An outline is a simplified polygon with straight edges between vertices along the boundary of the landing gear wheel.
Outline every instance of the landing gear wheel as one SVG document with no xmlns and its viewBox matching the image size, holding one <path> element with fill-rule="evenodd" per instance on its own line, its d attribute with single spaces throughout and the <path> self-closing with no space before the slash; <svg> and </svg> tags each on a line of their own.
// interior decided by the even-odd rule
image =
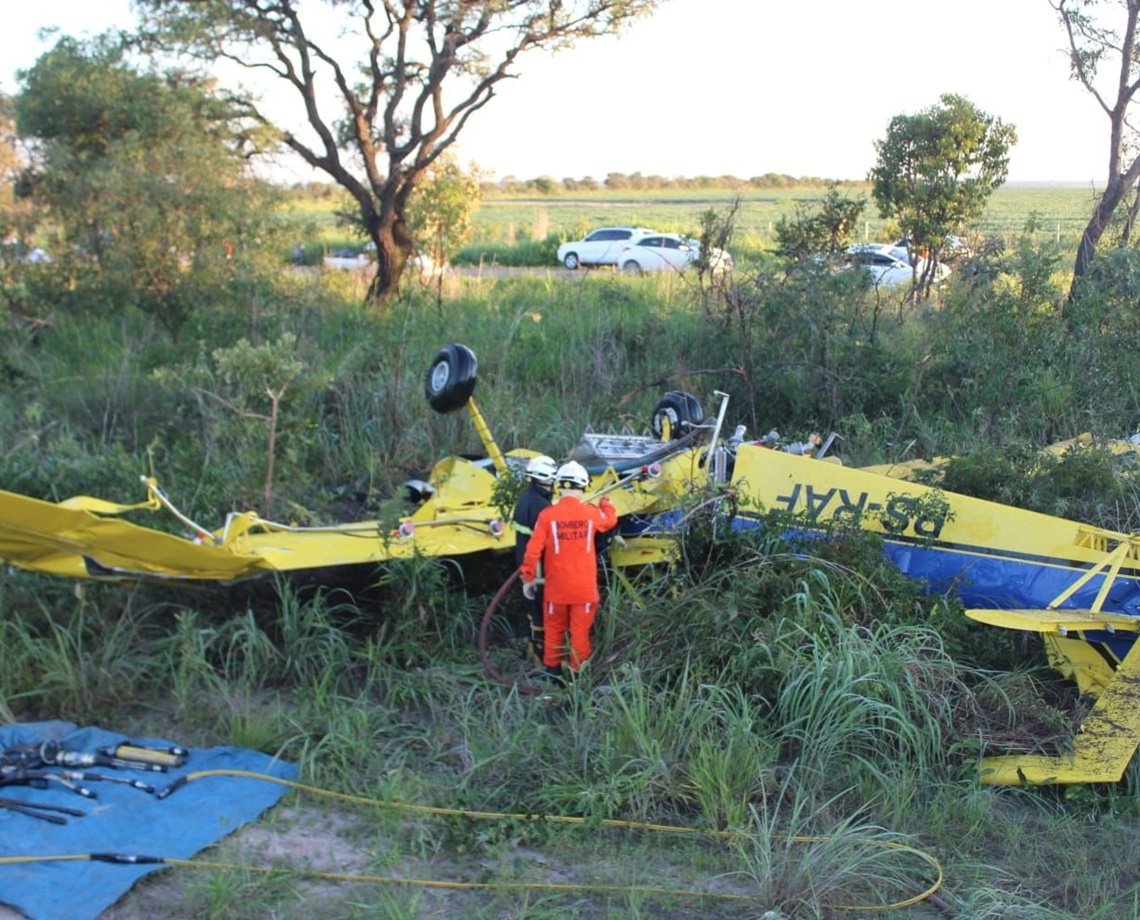
<svg viewBox="0 0 1140 920">
<path fill-rule="evenodd" d="M 690 393 L 679 391 L 670 391 L 663 396 L 653 411 L 651 418 L 652 429 L 658 437 L 663 437 L 666 426 L 664 422 L 668 421 L 669 438 L 674 439 L 687 433 L 687 429 L 700 424 L 704 418 L 703 408 L 697 398 Z"/>
<path fill-rule="evenodd" d="M 476 382 L 477 362 L 475 354 L 465 345 L 454 343 L 446 346 L 439 352 L 428 369 L 425 382 L 425 394 L 432 409 L 442 414 L 452 413 L 466 405 L 474 390 Z"/>
</svg>

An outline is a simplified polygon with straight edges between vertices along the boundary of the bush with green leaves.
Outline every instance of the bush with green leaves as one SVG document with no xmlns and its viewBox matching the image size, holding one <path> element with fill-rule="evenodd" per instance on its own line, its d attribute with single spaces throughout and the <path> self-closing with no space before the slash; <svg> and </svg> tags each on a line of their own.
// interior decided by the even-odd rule
<svg viewBox="0 0 1140 920">
<path fill-rule="evenodd" d="M 1043 452 L 1027 445 L 1012 445 L 1004 448 L 986 447 L 966 456 L 948 460 L 941 478 L 942 487 L 952 491 L 1116 530 L 1131 531 L 1138 516 L 1137 454 L 1132 450 L 1118 451 L 1104 441 L 1075 442 L 1062 452 Z"/>
<path fill-rule="evenodd" d="M 813 207 L 797 203 L 790 216 L 781 217 L 775 228 L 778 249 L 781 254 L 799 260 L 815 257 L 824 258 L 837 255 L 854 240 L 858 222 L 866 206 L 866 200 L 852 198 L 840 193 L 833 183 L 822 200 Z"/>
</svg>

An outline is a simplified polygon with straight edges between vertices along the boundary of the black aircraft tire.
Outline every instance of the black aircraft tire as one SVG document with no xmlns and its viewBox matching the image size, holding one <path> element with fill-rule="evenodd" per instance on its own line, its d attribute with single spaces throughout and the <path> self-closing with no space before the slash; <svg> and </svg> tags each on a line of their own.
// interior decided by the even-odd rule
<svg viewBox="0 0 1140 920">
<path fill-rule="evenodd" d="M 475 354 L 465 345 L 454 343 L 446 346 L 438 353 L 429 368 L 425 380 L 425 394 L 432 409 L 442 414 L 452 413 L 466 405 L 476 387 L 477 363 Z"/>
<path fill-rule="evenodd" d="M 698 399 L 690 393 L 679 391 L 672 391 L 665 394 L 654 409 L 651 417 L 652 429 L 659 438 L 664 432 L 664 419 L 669 419 L 671 435 L 674 439 L 685 434 L 690 427 L 701 424 L 704 418 L 703 409 Z"/>
</svg>

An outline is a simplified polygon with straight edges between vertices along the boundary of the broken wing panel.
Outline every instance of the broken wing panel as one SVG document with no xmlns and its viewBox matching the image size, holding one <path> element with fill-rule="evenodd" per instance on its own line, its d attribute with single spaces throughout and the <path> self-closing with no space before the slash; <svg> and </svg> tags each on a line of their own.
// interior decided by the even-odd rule
<svg viewBox="0 0 1140 920">
<path fill-rule="evenodd" d="M 101 516 L 82 506 L 91 504 L 113 514 L 126 508 L 95 500 L 69 499 L 66 503 L 56 504 L 0 490 L 0 560 L 33 571 L 76 578 L 142 576 L 158 578 L 227 581 L 250 577 L 270 570 L 270 566 L 260 558 L 134 524 L 116 517 Z"/>
</svg>

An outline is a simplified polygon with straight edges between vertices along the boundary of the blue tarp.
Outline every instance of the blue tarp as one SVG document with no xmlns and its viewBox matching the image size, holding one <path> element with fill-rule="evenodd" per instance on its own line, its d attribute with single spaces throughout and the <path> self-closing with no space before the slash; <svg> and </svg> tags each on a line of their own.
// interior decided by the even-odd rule
<svg viewBox="0 0 1140 920">
<path fill-rule="evenodd" d="M 45 790 L 21 785 L 0 786 L 0 797 L 80 809 L 84 817 L 68 817 L 66 825 L 58 825 L 5 808 L 0 808 L 0 856 L 109 853 L 186 859 L 256 818 L 289 791 L 284 785 L 251 778 L 223 776 L 191 780 L 164 799 L 120 783 L 85 782 L 98 798 L 87 799 L 53 782 Z M 123 865 L 85 860 L 0 864 L 0 902 L 38 920 L 94 918 L 116 902 L 139 879 L 162 865 Z M 98 767 L 85 768 L 88 772 L 140 780 L 161 791 L 182 776 L 209 770 L 240 770 L 290 779 L 296 776 L 296 766 L 250 750 L 233 747 L 192 748 L 183 766 L 160 773 Z M 64 721 L 0 726 L 0 749 L 57 739 L 65 750 L 92 752 L 127 740 L 123 735 L 96 728 L 80 728 Z M 170 740 L 132 737 L 132 742 L 150 747 L 170 748 Z"/>
</svg>

